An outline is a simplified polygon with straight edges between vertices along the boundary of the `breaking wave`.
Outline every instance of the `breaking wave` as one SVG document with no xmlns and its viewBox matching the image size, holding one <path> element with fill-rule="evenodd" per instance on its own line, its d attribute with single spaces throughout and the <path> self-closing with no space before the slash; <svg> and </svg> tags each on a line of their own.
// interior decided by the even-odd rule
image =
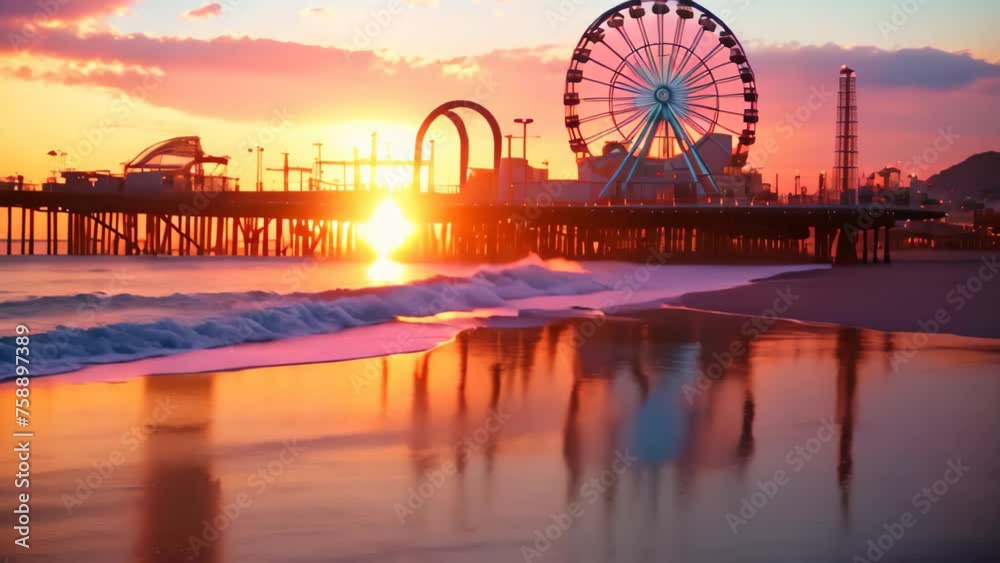
<svg viewBox="0 0 1000 563">
<path fill-rule="evenodd" d="M 88 327 L 58 326 L 51 331 L 31 336 L 31 374 L 48 375 L 76 370 L 86 366 L 116 363 L 247 343 L 257 343 L 312 335 L 336 333 L 343 330 L 393 321 L 399 317 L 427 317 L 442 313 L 506 307 L 511 301 L 540 297 L 581 295 L 610 289 L 587 274 L 552 270 L 536 265 L 497 271 L 484 271 L 467 278 L 436 278 L 406 285 L 358 290 L 338 290 L 319 293 L 280 294 L 266 291 L 178 294 L 155 297 L 127 294 L 112 295 L 97 293 L 32 298 L 0 303 L 0 317 L 17 318 L 28 313 L 67 316 L 75 312 L 97 310 L 154 309 L 159 319 Z M 0 356 L 13 357 L 15 337 L 0 337 Z M 0 367 L 0 380 L 14 376 L 12 365 Z"/>
</svg>

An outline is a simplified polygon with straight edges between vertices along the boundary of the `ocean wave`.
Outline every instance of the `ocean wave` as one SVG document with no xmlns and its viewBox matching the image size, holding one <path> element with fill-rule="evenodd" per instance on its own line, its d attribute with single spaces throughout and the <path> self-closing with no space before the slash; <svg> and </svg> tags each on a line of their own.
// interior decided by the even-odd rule
<svg viewBox="0 0 1000 563">
<path fill-rule="evenodd" d="M 425 317 L 447 312 L 502 307 L 510 301 L 549 296 L 581 295 L 610 289 L 587 274 L 552 270 L 534 265 L 494 271 L 483 271 L 467 278 L 436 278 L 407 285 L 360 290 L 338 290 L 319 293 L 283 295 L 264 291 L 220 294 L 177 294 L 160 297 L 94 294 L 34 298 L 0 304 L 0 313 L 11 316 L 27 310 L 37 315 L 41 309 L 50 314 L 99 306 L 119 308 L 137 307 L 161 309 L 165 317 L 151 322 L 123 322 L 88 328 L 60 326 L 48 332 L 31 336 L 31 374 L 48 375 L 76 370 L 86 366 L 122 362 L 227 346 L 338 332 L 347 329 L 389 322 L 399 317 Z M 173 318 L 170 314 L 180 309 L 207 310 L 209 315 L 197 318 Z M 0 356 L 13 357 L 15 337 L 2 337 L 0 341 Z M 0 380 L 13 376 L 13 368 L 9 366 L 0 367 Z"/>
<path fill-rule="evenodd" d="M 276 293 L 265 291 L 251 291 L 253 292 L 173 294 L 164 296 L 149 296 L 126 293 L 111 294 L 103 292 L 34 297 L 10 301 L 0 302 L 0 318 L 16 318 L 28 316 L 84 314 L 93 311 L 117 311 L 142 308 L 167 308 L 177 310 L 203 310 L 208 306 L 215 308 L 230 308 L 252 303 L 256 300 L 283 298 Z"/>
</svg>

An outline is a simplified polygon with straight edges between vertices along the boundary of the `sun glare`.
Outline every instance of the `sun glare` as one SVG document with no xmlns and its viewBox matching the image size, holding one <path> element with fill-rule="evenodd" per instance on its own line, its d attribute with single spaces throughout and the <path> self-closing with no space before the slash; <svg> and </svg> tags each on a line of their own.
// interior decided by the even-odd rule
<svg viewBox="0 0 1000 563">
<path fill-rule="evenodd" d="M 377 259 L 383 260 L 388 258 L 405 243 L 414 230 L 412 223 L 407 219 L 396 201 L 391 198 L 386 198 L 378 206 L 372 216 L 366 224 L 366 240 L 375 252 Z"/>
<path fill-rule="evenodd" d="M 407 269 L 404 265 L 387 258 L 379 258 L 369 266 L 367 273 L 369 281 L 375 284 L 401 284 L 405 282 L 407 278 Z"/>
</svg>

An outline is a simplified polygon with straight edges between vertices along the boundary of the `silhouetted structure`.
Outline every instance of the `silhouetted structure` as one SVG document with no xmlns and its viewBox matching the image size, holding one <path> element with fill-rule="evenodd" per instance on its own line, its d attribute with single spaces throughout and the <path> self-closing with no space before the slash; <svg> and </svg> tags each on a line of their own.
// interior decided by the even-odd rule
<svg viewBox="0 0 1000 563">
<path fill-rule="evenodd" d="M 838 110 L 835 155 L 835 164 L 833 172 L 833 193 L 839 193 L 840 203 L 847 204 L 855 203 L 853 195 L 856 191 L 858 184 L 858 125 L 856 72 L 845 65 L 840 71 L 840 89 L 838 99 Z"/>
<path fill-rule="evenodd" d="M 466 203 L 438 193 L 396 196 L 415 232 L 397 258 L 404 260 L 516 260 L 533 253 L 546 258 L 557 257 L 580 260 L 661 260 L 665 262 L 777 260 L 831 262 L 834 257 L 834 235 L 847 225 L 856 225 L 858 231 L 891 228 L 897 221 L 941 219 L 943 212 L 919 209 L 892 208 L 875 218 L 863 207 L 780 206 L 766 207 L 660 206 L 507 205 Z M 36 215 L 46 235 L 45 255 L 180 255 L 314 256 L 361 260 L 372 258 L 375 253 L 364 240 L 364 226 L 386 195 L 374 192 L 262 192 L 169 193 L 151 197 L 133 194 L 84 194 L 0 191 L 0 207 L 8 208 L 7 253 L 34 254 Z M 21 208 L 20 237 L 14 236 L 12 209 Z"/>
</svg>

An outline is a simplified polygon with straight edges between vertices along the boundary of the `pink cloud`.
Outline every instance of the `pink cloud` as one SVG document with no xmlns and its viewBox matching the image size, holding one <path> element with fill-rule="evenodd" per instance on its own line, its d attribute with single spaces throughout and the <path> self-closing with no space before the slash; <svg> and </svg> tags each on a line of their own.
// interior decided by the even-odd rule
<svg viewBox="0 0 1000 563">
<path fill-rule="evenodd" d="M 43 26 L 58 22 L 74 22 L 85 19 L 103 16 L 115 12 L 133 4 L 135 0 L 57 0 L 49 2 L 42 2 L 26 0 L 0 0 L 0 22 L 5 23 L 29 24 L 37 26 Z"/>
<path fill-rule="evenodd" d="M 276 109 L 287 110 L 300 122 L 351 121 L 393 121 L 417 125 L 432 108 L 449 99 L 473 99 L 491 108 L 506 128 L 514 117 L 525 115 L 536 118 L 535 133 L 544 137 L 538 149 L 558 167 L 572 170 L 573 162 L 563 124 L 562 94 L 569 46 L 554 46 L 498 51 L 478 56 L 433 61 L 263 39 L 224 37 L 207 40 L 100 33 L 81 38 L 68 30 L 50 29 L 30 45 L 29 52 L 51 58 L 122 66 L 129 71 L 86 74 L 70 66 L 62 73 L 45 73 L 18 68 L 19 77 L 109 88 L 126 93 L 141 85 L 153 70 L 161 77 L 145 97 L 148 103 L 197 115 L 241 121 L 267 120 Z M 770 177 L 780 171 L 785 187 L 797 168 L 802 168 L 806 183 L 814 188 L 812 172 L 832 167 L 837 77 L 841 63 L 849 63 L 859 72 L 863 164 L 868 170 L 917 155 L 933 144 L 941 129 L 951 128 L 960 136 L 956 145 L 921 176 L 995 146 L 1000 115 L 992 110 L 1000 82 L 1000 66 L 965 55 L 924 48 L 890 52 L 874 48 L 845 48 L 835 45 L 808 47 L 778 45 L 753 48 L 749 52 L 758 77 L 762 123 L 750 159 Z M 9 48 L 0 42 L 0 55 Z"/>
<path fill-rule="evenodd" d="M 181 14 L 181 18 L 195 21 L 206 20 L 212 18 L 217 17 L 222 15 L 222 8 L 221 4 L 217 2 L 213 2 L 194 9 L 189 10 Z"/>
<path fill-rule="evenodd" d="M 313 6 L 304 8 L 301 12 L 301 15 L 309 17 L 316 17 L 329 16 L 333 14 L 333 10 L 327 7 L 322 7 Z"/>
</svg>

